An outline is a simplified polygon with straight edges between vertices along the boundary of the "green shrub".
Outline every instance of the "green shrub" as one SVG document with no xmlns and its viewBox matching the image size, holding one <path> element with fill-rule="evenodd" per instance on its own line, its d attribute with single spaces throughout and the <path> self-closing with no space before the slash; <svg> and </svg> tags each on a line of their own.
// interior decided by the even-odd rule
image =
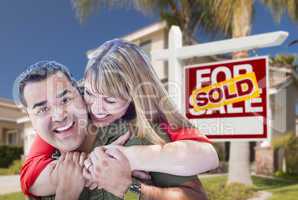
<svg viewBox="0 0 298 200">
<path fill-rule="evenodd" d="M 298 137 L 294 136 L 296 135 L 292 133 L 286 133 L 288 134 L 284 134 L 278 137 L 273 138 L 272 143 L 274 150 L 281 148 L 285 150 L 286 171 L 286 174 L 291 176 L 295 176 L 298 175 L 298 153 L 297 155 L 298 149 Z M 278 172 L 277 175 L 279 175 Z M 285 174 L 280 174 L 283 175 Z"/>
<path fill-rule="evenodd" d="M 292 138 L 293 134 L 294 133 L 288 132 L 290 133 L 286 133 L 276 137 L 273 137 L 272 141 L 272 145 L 274 149 L 274 150 L 278 150 L 277 149 L 286 147 L 290 139 Z"/>
<path fill-rule="evenodd" d="M 276 171 L 274 174 L 274 176 L 290 180 L 298 181 L 298 174 L 294 174 L 286 173 L 282 171 L 278 170 L 280 171 Z"/>
<path fill-rule="evenodd" d="M 23 147 L 12 146 L 2 145 L 0 147 L 0 168 L 5 168 L 11 165 L 14 160 L 20 159 L 22 154 L 23 154 Z"/>
<path fill-rule="evenodd" d="M 19 174 L 20 168 L 21 170 L 22 162 L 21 160 L 16 160 L 14 161 L 13 161 L 12 165 L 9 166 L 8 170 L 10 174 Z"/>
<path fill-rule="evenodd" d="M 286 147 L 285 148 L 285 154 L 286 166 L 286 170 L 287 174 L 292 175 L 298 175 L 298 138 L 294 136 L 292 136 L 289 140 Z"/>
<path fill-rule="evenodd" d="M 7 168 L 0 168 L 0 175 L 10 175 L 19 174 L 20 169 L 22 165 L 22 161 L 20 160 L 16 160 Z"/>
</svg>

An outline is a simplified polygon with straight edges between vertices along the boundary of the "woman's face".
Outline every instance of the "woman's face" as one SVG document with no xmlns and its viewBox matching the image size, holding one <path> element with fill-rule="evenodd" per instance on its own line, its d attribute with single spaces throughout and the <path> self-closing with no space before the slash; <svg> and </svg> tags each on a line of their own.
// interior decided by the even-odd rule
<svg viewBox="0 0 298 200">
<path fill-rule="evenodd" d="M 85 82 L 85 86 L 84 97 L 89 110 L 92 121 L 93 124 L 97 127 L 102 127 L 106 126 L 110 124 L 116 120 L 121 118 L 126 112 L 130 103 L 130 101 L 123 99 L 118 97 L 108 96 L 104 94 L 96 93 L 92 92 L 90 84 L 86 80 Z"/>
</svg>

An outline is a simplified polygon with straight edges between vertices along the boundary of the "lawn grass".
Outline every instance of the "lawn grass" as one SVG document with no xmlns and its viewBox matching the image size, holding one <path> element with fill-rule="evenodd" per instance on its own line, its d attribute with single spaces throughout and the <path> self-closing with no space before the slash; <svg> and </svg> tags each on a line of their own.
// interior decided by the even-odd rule
<svg viewBox="0 0 298 200">
<path fill-rule="evenodd" d="M 0 168 L 0 175 L 11 175 L 11 174 L 8 168 Z"/>
<path fill-rule="evenodd" d="M 277 188 L 269 191 L 273 193 L 272 199 L 271 197 L 270 200 L 293 200 L 298 199 L 298 184 L 294 184 L 296 185 L 285 186 L 280 188 Z"/>
<path fill-rule="evenodd" d="M 291 200 L 298 199 L 298 181 L 289 180 L 273 179 L 264 178 L 252 176 L 254 187 L 248 187 L 237 184 L 235 184 L 228 186 L 225 185 L 227 178 L 226 176 L 218 176 L 220 177 L 202 178 L 201 180 L 204 187 L 208 194 L 209 200 L 245 200 L 254 195 L 258 191 L 266 190 L 267 191 L 272 192 L 273 196 L 269 200 Z M 0 200 L 23 200 L 25 199 L 22 193 L 14 193 L 6 195 L 0 195 Z M 125 200 L 135 200 L 135 195 L 128 193 Z"/>
<path fill-rule="evenodd" d="M 279 199 L 286 200 L 291 200 L 298 199 L 298 181 L 283 179 L 285 180 L 277 179 L 266 179 L 258 177 L 253 177 L 253 181 L 258 191 L 259 190 L 265 190 L 270 192 L 273 194 L 271 198 L 268 200 L 281 200 Z"/>
<path fill-rule="evenodd" d="M 18 192 L 14 193 L 13 193 L 2 195 L 0 195 L 0 200 L 25 200 L 25 196 L 22 194 L 24 193 Z M 130 192 L 129 191 L 125 197 L 125 200 L 136 200 L 136 198 L 135 194 L 134 194 Z"/>
<path fill-rule="evenodd" d="M 0 200 L 25 200 L 25 198 L 23 194 L 24 193 L 18 192 L 14 193 L 12 193 L 4 195 L 0 195 Z"/>
<path fill-rule="evenodd" d="M 209 200 L 245 200 L 251 197 L 253 197 L 256 191 L 251 187 L 246 186 L 239 184 L 232 184 L 227 186 L 226 184 L 227 178 L 226 176 L 217 176 L 219 177 L 204 178 L 200 179 L 207 193 L 208 197 Z"/>
<path fill-rule="evenodd" d="M 271 192 L 273 196 L 268 200 L 291 200 L 298 199 L 298 181 L 288 180 L 284 179 L 271 179 L 253 176 L 252 177 L 254 185 L 252 188 L 246 188 L 244 191 L 243 188 L 238 188 L 234 187 L 232 190 L 237 194 L 231 193 L 225 189 L 225 184 L 227 180 L 227 176 L 218 176 L 220 177 L 205 178 L 201 179 L 202 182 L 209 196 L 210 200 L 217 199 L 215 200 L 242 199 L 244 196 L 247 200 L 247 196 L 251 195 L 250 191 L 255 192 L 265 190 Z M 231 196 L 234 195 L 239 195 L 239 196 Z M 229 195 L 230 197 L 226 196 Z"/>
</svg>

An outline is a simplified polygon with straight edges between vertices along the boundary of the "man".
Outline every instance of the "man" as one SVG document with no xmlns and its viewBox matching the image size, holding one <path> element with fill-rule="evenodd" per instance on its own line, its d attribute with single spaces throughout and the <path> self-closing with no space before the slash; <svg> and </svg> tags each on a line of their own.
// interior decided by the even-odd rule
<svg viewBox="0 0 298 200">
<path fill-rule="evenodd" d="M 56 199 L 94 199 L 122 199 L 129 188 L 140 195 L 144 199 L 203 199 L 207 198 L 202 190 L 200 183 L 196 177 L 179 177 L 166 174 L 156 174 L 154 184 L 160 187 L 148 185 L 144 183 L 136 182 L 132 180 L 130 165 L 127 159 L 119 150 L 115 149 L 113 153 L 114 157 L 110 157 L 102 148 L 97 148 L 93 149 L 92 144 L 96 136 L 93 134 L 87 134 L 87 110 L 75 82 L 66 68 L 60 64 L 55 62 L 40 62 L 27 71 L 23 73 L 17 83 L 19 101 L 26 109 L 31 120 L 33 127 L 43 140 L 60 150 L 62 155 L 57 163 L 53 165 L 52 172 L 58 176 L 54 179 L 58 182 L 53 184 L 56 191 Z M 88 153 L 92 151 L 96 158 L 97 173 L 95 174 L 100 182 L 102 189 L 92 190 L 84 189 L 86 179 L 89 181 L 93 179 L 87 169 L 83 169 L 83 163 L 86 158 L 86 154 L 77 152 L 69 153 L 74 150 Z"/>
</svg>

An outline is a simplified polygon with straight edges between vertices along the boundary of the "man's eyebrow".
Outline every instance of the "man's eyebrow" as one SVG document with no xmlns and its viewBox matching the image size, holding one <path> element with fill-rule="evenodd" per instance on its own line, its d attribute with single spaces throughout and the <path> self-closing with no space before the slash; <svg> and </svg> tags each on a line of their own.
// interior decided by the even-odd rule
<svg viewBox="0 0 298 200">
<path fill-rule="evenodd" d="M 72 93 L 71 92 L 69 89 L 65 89 L 65 90 L 61 92 L 61 93 L 57 95 L 57 98 L 60 98 L 64 96 L 68 93 Z"/>
<path fill-rule="evenodd" d="M 46 99 L 45 101 L 42 101 L 34 104 L 32 108 L 33 109 L 37 107 L 43 106 L 47 104 L 47 103 Z"/>
</svg>

